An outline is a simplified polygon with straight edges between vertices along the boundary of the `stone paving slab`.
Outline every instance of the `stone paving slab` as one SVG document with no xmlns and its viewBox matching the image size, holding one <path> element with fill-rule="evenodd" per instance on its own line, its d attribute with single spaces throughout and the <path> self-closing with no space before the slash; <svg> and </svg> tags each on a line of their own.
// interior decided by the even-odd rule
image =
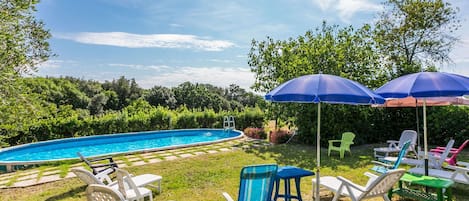
<svg viewBox="0 0 469 201">
<path fill-rule="evenodd" d="M 179 149 L 167 150 L 122 156 L 118 157 L 119 158 L 123 157 L 133 166 L 144 165 L 150 163 L 157 163 L 166 160 L 168 161 L 180 158 L 186 158 L 206 154 L 222 152 L 240 149 L 234 146 L 247 141 L 246 138 L 225 142 L 223 144 L 207 145 L 196 147 L 187 147 Z M 0 174 L 0 188 L 19 187 L 24 187 L 44 183 L 55 181 L 62 179 L 60 175 L 61 170 L 56 167 L 50 167 L 40 170 L 36 169 L 26 170 L 19 172 Z M 124 160 L 115 160 L 119 167 L 129 167 Z M 80 162 L 80 163 L 70 165 L 70 168 L 85 168 L 84 164 Z M 68 172 L 65 178 L 77 177 L 72 172 Z M 11 186 L 7 186 L 13 178 L 14 182 Z M 42 176 L 38 179 L 38 175 L 42 170 Z M 253 142 L 248 144 L 254 144 Z M 147 159 L 144 161 L 141 159 Z"/>
</svg>

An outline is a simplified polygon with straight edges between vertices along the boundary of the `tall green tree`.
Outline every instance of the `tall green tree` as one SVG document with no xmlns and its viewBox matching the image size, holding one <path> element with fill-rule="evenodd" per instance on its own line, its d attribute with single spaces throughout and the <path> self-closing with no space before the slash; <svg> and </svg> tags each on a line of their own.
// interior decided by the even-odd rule
<svg viewBox="0 0 469 201">
<path fill-rule="evenodd" d="M 31 96 L 25 87 L 21 85 L 19 78 L 23 75 L 36 71 L 37 64 L 46 61 L 52 54 L 47 41 L 51 36 L 48 30 L 44 28 L 44 23 L 34 17 L 35 5 L 39 2 L 36 0 L 30 0 L 26 1 L 20 0 L 2 0 L 0 3 L 0 98 L 0 132 L 5 124 L 10 124 L 16 129 L 9 129 L 18 131 L 25 128 L 23 123 L 38 116 L 42 115 L 41 104 L 33 100 L 37 96 Z M 15 135 L 10 133 L 0 135 L 0 139 L 7 135 Z"/>
<path fill-rule="evenodd" d="M 282 83 L 293 78 L 303 75 L 321 73 L 337 75 L 360 82 L 371 87 L 376 87 L 382 84 L 382 79 L 383 73 L 380 67 L 379 58 L 378 54 L 374 50 L 374 42 L 371 37 L 371 29 L 369 25 L 366 25 L 361 28 L 356 30 L 352 27 L 339 28 L 338 26 L 332 26 L 328 25 L 324 22 L 322 26 L 307 32 L 303 35 L 283 41 L 273 39 L 269 37 L 264 41 L 253 40 L 252 43 L 248 63 L 256 77 L 253 89 L 259 92 L 267 92 Z"/>
<path fill-rule="evenodd" d="M 37 64 L 45 61 L 52 55 L 47 41 L 52 35 L 45 29 L 42 21 L 36 19 L 33 14 L 36 10 L 34 5 L 38 3 L 38 0 L 22 1 L 24 0 L 2 0 L 0 3 L 0 78 L 2 81 L 0 84 L 0 95 L 7 96 L 15 91 L 14 84 L 16 79 L 24 73 L 30 73 L 36 70 Z"/>
<path fill-rule="evenodd" d="M 264 41 L 253 40 L 248 63 L 256 77 L 253 89 L 259 92 L 267 93 L 275 87 L 289 80 L 303 75 L 323 73 L 336 75 L 354 80 L 373 88 L 379 86 L 384 82 L 386 74 L 381 67 L 378 55 L 374 48 L 375 44 L 372 38 L 372 30 L 370 26 L 366 25 L 358 29 L 351 27 L 341 28 L 337 26 L 330 26 L 324 22 L 321 26 L 300 36 L 283 41 L 277 40 L 269 37 Z M 310 105 L 302 104 L 287 104 L 271 103 L 266 110 L 266 116 L 272 119 L 295 121 L 306 141 L 312 141 L 314 137 L 306 137 L 315 133 L 315 119 L 311 116 L 317 112 Z M 348 129 L 346 125 L 339 122 L 331 122 L 330 127 L 323 126 L 323 133 L 337 133 L 337 130 Z M 345 107 L 331 107 L 323 106 L 331 116 L 343 117 Z M 352 116 L 347 118 L 357 118 Z"/>
<path fill-rule="evenodd" d="M 449 53 L 457 40 L 454 33 L 460 26 L 457 16 L 458 8 L 453 8 L 450 3 L 444 2 L 441 0 L 389 0 L 384 3 L 385 8 L 378 19 L 375 24 L 374 37 L 381 54 L 383 57 L 382 59 L 390 74 L 390 78 L 394 78 L 406 74 L 428 70 L 434 70 L 436 62 L 444 63 L 450 62 Z M 432 69 L 425 69 L 427 65 Z"/>
</svg>

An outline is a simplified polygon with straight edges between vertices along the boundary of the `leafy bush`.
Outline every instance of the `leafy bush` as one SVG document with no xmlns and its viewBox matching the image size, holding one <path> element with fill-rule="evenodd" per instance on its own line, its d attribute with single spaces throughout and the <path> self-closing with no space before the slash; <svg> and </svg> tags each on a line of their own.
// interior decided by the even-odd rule
<svg viewBox="0 0 469 201">
<path fill-rule="evenodd" d="M 251 138 L 258 139 L 266 139 L 267 135 L 263 128 L 257 128 L 249 127 L 245 129 L 244 130 L 244 134 L 249 137 Z"/>
<path fill-rule="evenodd" d="M 281 129 L 278 130 L 270 132 L 270 142 L 271 142 L 275 144 L 280 144 L 284 143 L 289 140 L 292 134 L 289 131 Z"/>
</svg>

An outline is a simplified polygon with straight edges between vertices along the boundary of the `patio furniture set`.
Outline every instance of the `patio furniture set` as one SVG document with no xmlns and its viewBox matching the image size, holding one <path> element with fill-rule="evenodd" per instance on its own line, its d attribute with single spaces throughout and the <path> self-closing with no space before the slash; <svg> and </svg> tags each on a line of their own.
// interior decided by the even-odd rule
<svg viewBox="0 0 469 201">
<path fill-rule="evenodd" d="M 421 158 L 422 154 L 415 150 L 415 144 L 417 136 L 416 131 L 404 130 L 399 141 L 389 140 L 389 147 L 374 148 L 375 157 L 379 160 L 372 161 L 375 165 L 371 170 L 375 171 L 378 175 L 367 172 L 364 174 L 370 178 L 365 186 L 358 185 L 343 177 L 322 176 L 319 185 L 335 193 L 333 200 L 337 200 L 342 196 L 350 197 L 353 201 L 374 197 L 380 197 L 389 201 L 393 194 L 420 200 L 436 201 L 443 200 L 451 200 L 451 186 L 455 182 L 469 185 L 469 163 L 456 161 L 456 157 L 469 142 L 467 139 L 459 148 L 452 148 L 455 141 L 451 139 L 445 147 L 438 147 L 431 150 L 428 175 L 426 177 Z M 147 186 L 153 187 L 161 191 L 161 175 L 147 174 L 133 176 L 123 169 L 119 169 L 111 158 L 102 158 L 88 159 L 78 153 L 81 159 L 93 170 L 91 171 L 76 168 L 71 170 L 89 186 L 86 191 L 88 200 L 101 200 L 106 198 L 118 200 L 142 200 L 146 197 L 152 200 L 152 191 Z M 263 201 L 270 201 L 282 198 L 287 201 L 294 199 L 301 201 L 300 181 L 302 177 L 316 175 L 313 172 L 292 166 L 279 167 L 273 163 L 269 165 L 257 165 L 244 167 L 241 171 L 238 201 L 250 200 Z M 350 146 L 355 136 L 352 132 L 344 132 L 341 140 L 329 140 L 328 156 L 333 151 L 338 151 L 341 159 L 347 151 L 351 154 Z M 436 195 L 410 187 L 417 186 L 436 189 Z M 398 168 L 401 163 L 417 166 L 407 171 Z M 297 194 L 293 196 L 290 179 L 294 181 Z M 116 171 L 116 181 L 112 181 L 108 175 Z M 228 193 L 222 193 L 227 201 L 234 201 Z M 280 194 L 280 184 L 283 179 L 284 186 L 284 194 Z M 315 195 L 314 186 L 318 185 L 317 179 L 312 179 L 313 185 L 313 195 Z M 417 159 L 406 157 L 409 152 L 413 152 Z M 396 157 L 389 156 L 393 152 L 398 152 Z M 443 167 L 444 161 L 449 164 Z M 150 185 L 158 182 L 158 186 Z M 393 189 L 396 182 L 398 187 Z"/>
<path fill-rule="evenodd" d="M 162 176 L 151 174 L 144 174 L 135 176 L 124 170 L 119 168 L 110 157 L 89 159 L 78 153 L 77 153 L 80 157 L 92 170 L 91 172 L 83 168 L 73 168 L 71 171 L 87 185 L 86 193 L 87 199 L 91 201 L 114 200 L 120 201 L 135 200 L 144 200 L 145 196 L 149 198 L 149 200 L 153 200 L 152 191 L 148 187 L 156 188 L 161 193 L 161 184 Z M 112 181 L 109 174 L 116 172 L 116 181 Z M 156 182 L 158 186 L 151 185 Z"/>
</svg>

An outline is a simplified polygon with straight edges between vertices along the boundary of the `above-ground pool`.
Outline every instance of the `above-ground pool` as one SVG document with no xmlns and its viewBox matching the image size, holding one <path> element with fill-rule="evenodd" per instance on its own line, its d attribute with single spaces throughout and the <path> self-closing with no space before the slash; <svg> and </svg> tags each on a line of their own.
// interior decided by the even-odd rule
<svg viewBox="0 0 469 201">
<path fill-rule="evenodd" d="M 185 129 L 183 130 L 177 130 L 155 131 L 102 135 L 54 140 L 27 144 L 6 148 L 0 150 L 0 165 L 4 165 L 9 166 L 13 165 L 34 164 L 62 160 L 79 158 L 76 153 L 80 151 L 85 157 L 108 155 L 137 152 L 150 151 L 175 148 L 179 147 L 200 145 L 229 140 L 241 137 L 243 133 L 236 130 L 212 129 Z"/>
</svg>

